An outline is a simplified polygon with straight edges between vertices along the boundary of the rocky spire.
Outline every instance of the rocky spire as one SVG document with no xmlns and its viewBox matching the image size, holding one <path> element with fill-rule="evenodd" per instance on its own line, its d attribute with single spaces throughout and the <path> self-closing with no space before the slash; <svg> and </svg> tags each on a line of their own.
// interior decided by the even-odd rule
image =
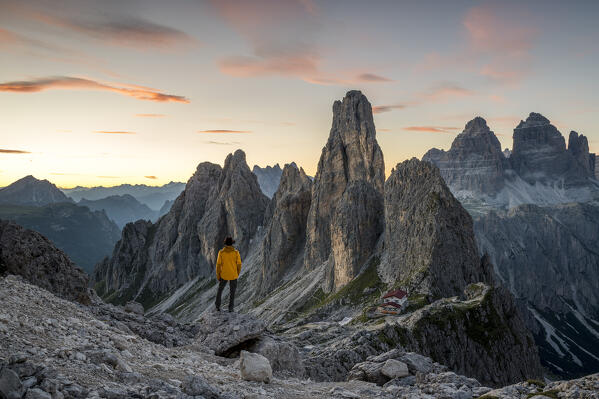
<svg viewBox="0 0 599 399">
<path fill-rule="evenodd" d="M 299 268 L 303 259 L 301 256 L 305 247 L 306 225 L 308 214 L 310 207 L 312 182 L 306 175 L 303 169 L 298 167 L 294 164 L 286 164 L 283 169 L 280 184 L 266 212 L 265 221 L 267 219 L 265 236 L 262 245 L 262 270 L 260 288 L 260 293 L 267 293 L 279 283 L 286 273 L 290 270 Z"/>
<path fill-rule="evenodd" d="M 96 282 L 106 285 L 105 296 L 116 302 L 122 302 L 135 298 L 147 304 L 152 303 L 165 294 L 179 287 L 197 276 L 208 276 L 212 274 L 217 253 L 226 234 L 236 238 L 236 246 L 244 257 L 247 252 L 250 240 L 262 222 L 268 199 L 260 190 L 256 178 L 247 165 L 244 152 L 239 150 L 227 157 L 224 167 L 206 162 L 200 164 L 169 212 L 153 225 L 148 222 L 130 224 L 126 226 L 111 258 L 107 259 L 97 266 L 93 277 Z"/>
<path fill-rule="evenodd" d="M 579 177 L 576 171 L 571 170 L 573 159 L 567 152 L 564 138 L 555 126 L 551 125 L 549 120 L 541 115 L 533 112 L 525 121 L 521 121 L 514 130 L 512 155 L 509 161 L 518 175 L 530 184 L 539 183 L 552 185 L 554 181 L 563 180 L 566 184 Z"/>
<path fill-rule="evenodd" d="M 313 186 L 311 205 L 307 225 L 307 237 L 304 266 L 311 269 L 328 262 L 328 271 L 327 288 L 338 288 L 346 283 L 358 273 L 363 263 L 369 256 L 382 230 L 383 222 L 383 203 L 384 167 L 383 154 L 377 142 L 371 106 L 366 97 L 359 91 L 349 91 L 342 101 L 336 101 L 333 106 L 333 121 L 328 141 L 322 152 Z"/>
<path fill-rule="evenodd" d="M 585 136 L 574 131 L 571 131 L 569 136 L 568 145 L 568 151 L 586 173 L 590 177 L 594 177 L 594 159 L 590 156 L 589 151 L 588 141 Z"/>
<path fill-rule="evenodd" d="M 379 270 L 382 278 L 388 282 L 397 282 L 403 288 L 415 293 L 427 294 L 434 298 L 447 297 L 461 294 L 465 287 L 470 283 L 491 281 L 491 271 L 483 265 L 475 243 L 472 219 L 468 213 L 454 197 L 444 182 L 438 168 L 428 162 L 423 162 L 414 158 L 397 165 L 385 183 L 385 255 Z"/>
<path fill-rule="evenodd" d="M 444 179 L 454 192 L 467 191 L 475 193 L 483 193 L 492 195 L 503 189 L 505 177 L 504 173 L 507 163 L 499 141 L 495 135 L 489 128 L 485 120 L 477 116 L 466 124 L 464 131 L 455 138 L 449 151 L 434 149 L 429 150 L 423 157 L 423 161 L 433 162 L 439 168 Z"/>
</svg>

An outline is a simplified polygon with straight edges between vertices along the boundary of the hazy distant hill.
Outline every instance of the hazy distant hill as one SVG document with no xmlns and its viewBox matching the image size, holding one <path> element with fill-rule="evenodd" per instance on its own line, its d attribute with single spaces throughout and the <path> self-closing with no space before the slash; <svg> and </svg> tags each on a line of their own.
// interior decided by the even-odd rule
<svg viewBox="0 0 599 399">
<path fill-rule="evenodd" d="M 104 212 L 91 210 L 86 207 L 64 202 L 40 207 L 12 205 L 0 205 L 0 219 L 13 220 L 20 225 L 40 233 L 52 241 L 57 247 L 61 249 L 79 266 L 88 273 L 92 271 L 95 264 L 106 256 L 110 254 L 121 233 L 117 225 L 108 218 Z"/>
<path fill-rule="evenodd" d="M 131 195 L 127 194 L 123 195 L 115 195 L 97 200 L 91 200 L 83 199 L 77 204 L 86 206 L 95 211 L 104 210 L 109 218 L 113 220 L 121 229 L 128 223 L 141 219 L 154 221 L 158 216 L 158 212 L 152 210 L 146 205 L 141 203 Z"/>
<path fill-rule="evenodd" d="M 61 202 L 73 202 L 66 195 L 53 184 L 47 180 L 40 180 L 30 175 L 16 181 L 8 186 L 0 189 L 0 204 L 26 205 L 33 206 L 39 206 Z"/>
<path fill-rule="evenodd" d="M 174 204 L 174 200 L 167 200 L 160 209 L 158 213 L 158 217 L 162 216 L 168 213 L 173 205 Z"/>
<path fill-rule="evenodd" d="M 61 191 L 76 201 L 79 201 L 84 198 L 88 200 L 97 200 L 116 195 L 130 195 L 153 210 L 159 210 L 167 200 L 174 200 L 183 190 L 186 184 L 178 182 L 171 182 L 162 186 L 151 186 L 140 184 L 135 185 L 127 184 L 111 187 L 105 187 L 101 186 L 95 187 L 83 187 L 79 186 L 69 189 L 61 189 Z"/>
<path fill-rule="evenodd" d="M 278 189 L 282 174 L 282 170 L 279 164 L 276 164 L 274 167 L 268 166 L 262 168 L 257 165 L 253 167 L 252 171 L 257 177 L 259 185 L 263 193 L 270 198 L 272 198 L 274 194 Z"/>
</svg>

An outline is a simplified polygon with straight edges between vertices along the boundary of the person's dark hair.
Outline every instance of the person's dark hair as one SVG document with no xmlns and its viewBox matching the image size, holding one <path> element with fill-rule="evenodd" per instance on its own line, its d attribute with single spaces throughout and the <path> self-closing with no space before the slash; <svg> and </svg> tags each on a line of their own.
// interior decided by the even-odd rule
<svg viewBox="0 0 599 399">
<path fill-rule="evenodd" d="M 224 241 L 224 245 L 229 246 L 233 245 L 235 242 L 232 237 L 228 236 L 229 237 L 226 237 Z"/>
</svg>

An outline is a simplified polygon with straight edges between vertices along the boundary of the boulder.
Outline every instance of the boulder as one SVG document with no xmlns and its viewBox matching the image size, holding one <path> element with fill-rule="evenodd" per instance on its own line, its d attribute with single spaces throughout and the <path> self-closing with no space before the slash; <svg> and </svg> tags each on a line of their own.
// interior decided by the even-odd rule
<svg viewBox="0 0 599 399">
<path fill-rule="evenodd" d="M 25 396 L 25 399 L 52 399 L 52 396 L 48 393 L 38 388 L 34 388 L 28 390 Z"/>
<path fill-rule="evenodd" d="M 302 378 L 305 373 L 302 357 L 296 345 L 277 337 L 266 335 L 257 340 L 254 345 L 248 348 L 248 351 L 260 354 L 268 359 L 275 374 L 289 375 L 298 378 Z"/>
<path fill-rule="evenodd" d="M 272 376 L 272 370 L 269 362 L 267 358 L 259 354 L 249 352 L 241 350 L 240 359 L 240 370 L 241 376 L 244 380 L 269 383 Z"/>
<path fill-rule="evenodd" d="M 186 394 L 192 396 L 200 396 L 206 399 L 221 399 L 220 391 L 216 388 L 210 385 L 203 377 L 197 375 L 186 377 L 181 386 L 182 391 Z"/>
<path fill-rule="evenodd" d="M 203 315 L 198 321 L 198 333 L 196 337 L 196 341 L 214 351 L 216 355 L 223 356 L 231 355 L 244 348 L 253 344 L 256 339 L 264 333 L 266 326 L 263 321 L 244 314 L 224 312 L 212 312 Z"/>
<path fill-rule="evenodd" d="M 394 359 L 388 359 L 383 365 L 380 370 L 381 374 L 391 379 L 404 377 L 410 375 L 407 365 L 404 363 Z"/>
<path fill-rule="evenodd" d="M 22 384 L 20 380 L 18 375 L 13 371 L 7 368 L 3 368 L 0 372 L 0 397 L 4 399 L 4 398 L 9 399 L 21 398 L 22 392 Z"/>
<path fill-rule="evenodd" d="M 145 311 L 143 305 L 137 302 L 133 301 L 129 301 L 125 306 L 124 310 L 127 312 L 143 315 Z"/>
</svg>

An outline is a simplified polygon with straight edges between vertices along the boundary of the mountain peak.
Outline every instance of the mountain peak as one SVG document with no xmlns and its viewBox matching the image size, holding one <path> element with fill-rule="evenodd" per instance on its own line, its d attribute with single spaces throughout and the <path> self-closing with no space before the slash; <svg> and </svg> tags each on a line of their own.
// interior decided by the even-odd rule
<svg viewBox="0 0 599 399">
<path fill-rule="evenodd" d="M 549 125 L 550 121 L 540 113 L 531 112 L 526 120 L 527 121 L 521 121 L 519 124 L 516 128 L 516 129 L 532 127 L 538 126 Z"/>
<path fill-rule="evenodd" d="M 476 116 L 476 117 L 468 122 L 465 127 L 465 132 L 477 132 L 482 130 L 484 131 L 488 131 L 490 130 L 485 119 L 479 116 Z"/>
</svg>

